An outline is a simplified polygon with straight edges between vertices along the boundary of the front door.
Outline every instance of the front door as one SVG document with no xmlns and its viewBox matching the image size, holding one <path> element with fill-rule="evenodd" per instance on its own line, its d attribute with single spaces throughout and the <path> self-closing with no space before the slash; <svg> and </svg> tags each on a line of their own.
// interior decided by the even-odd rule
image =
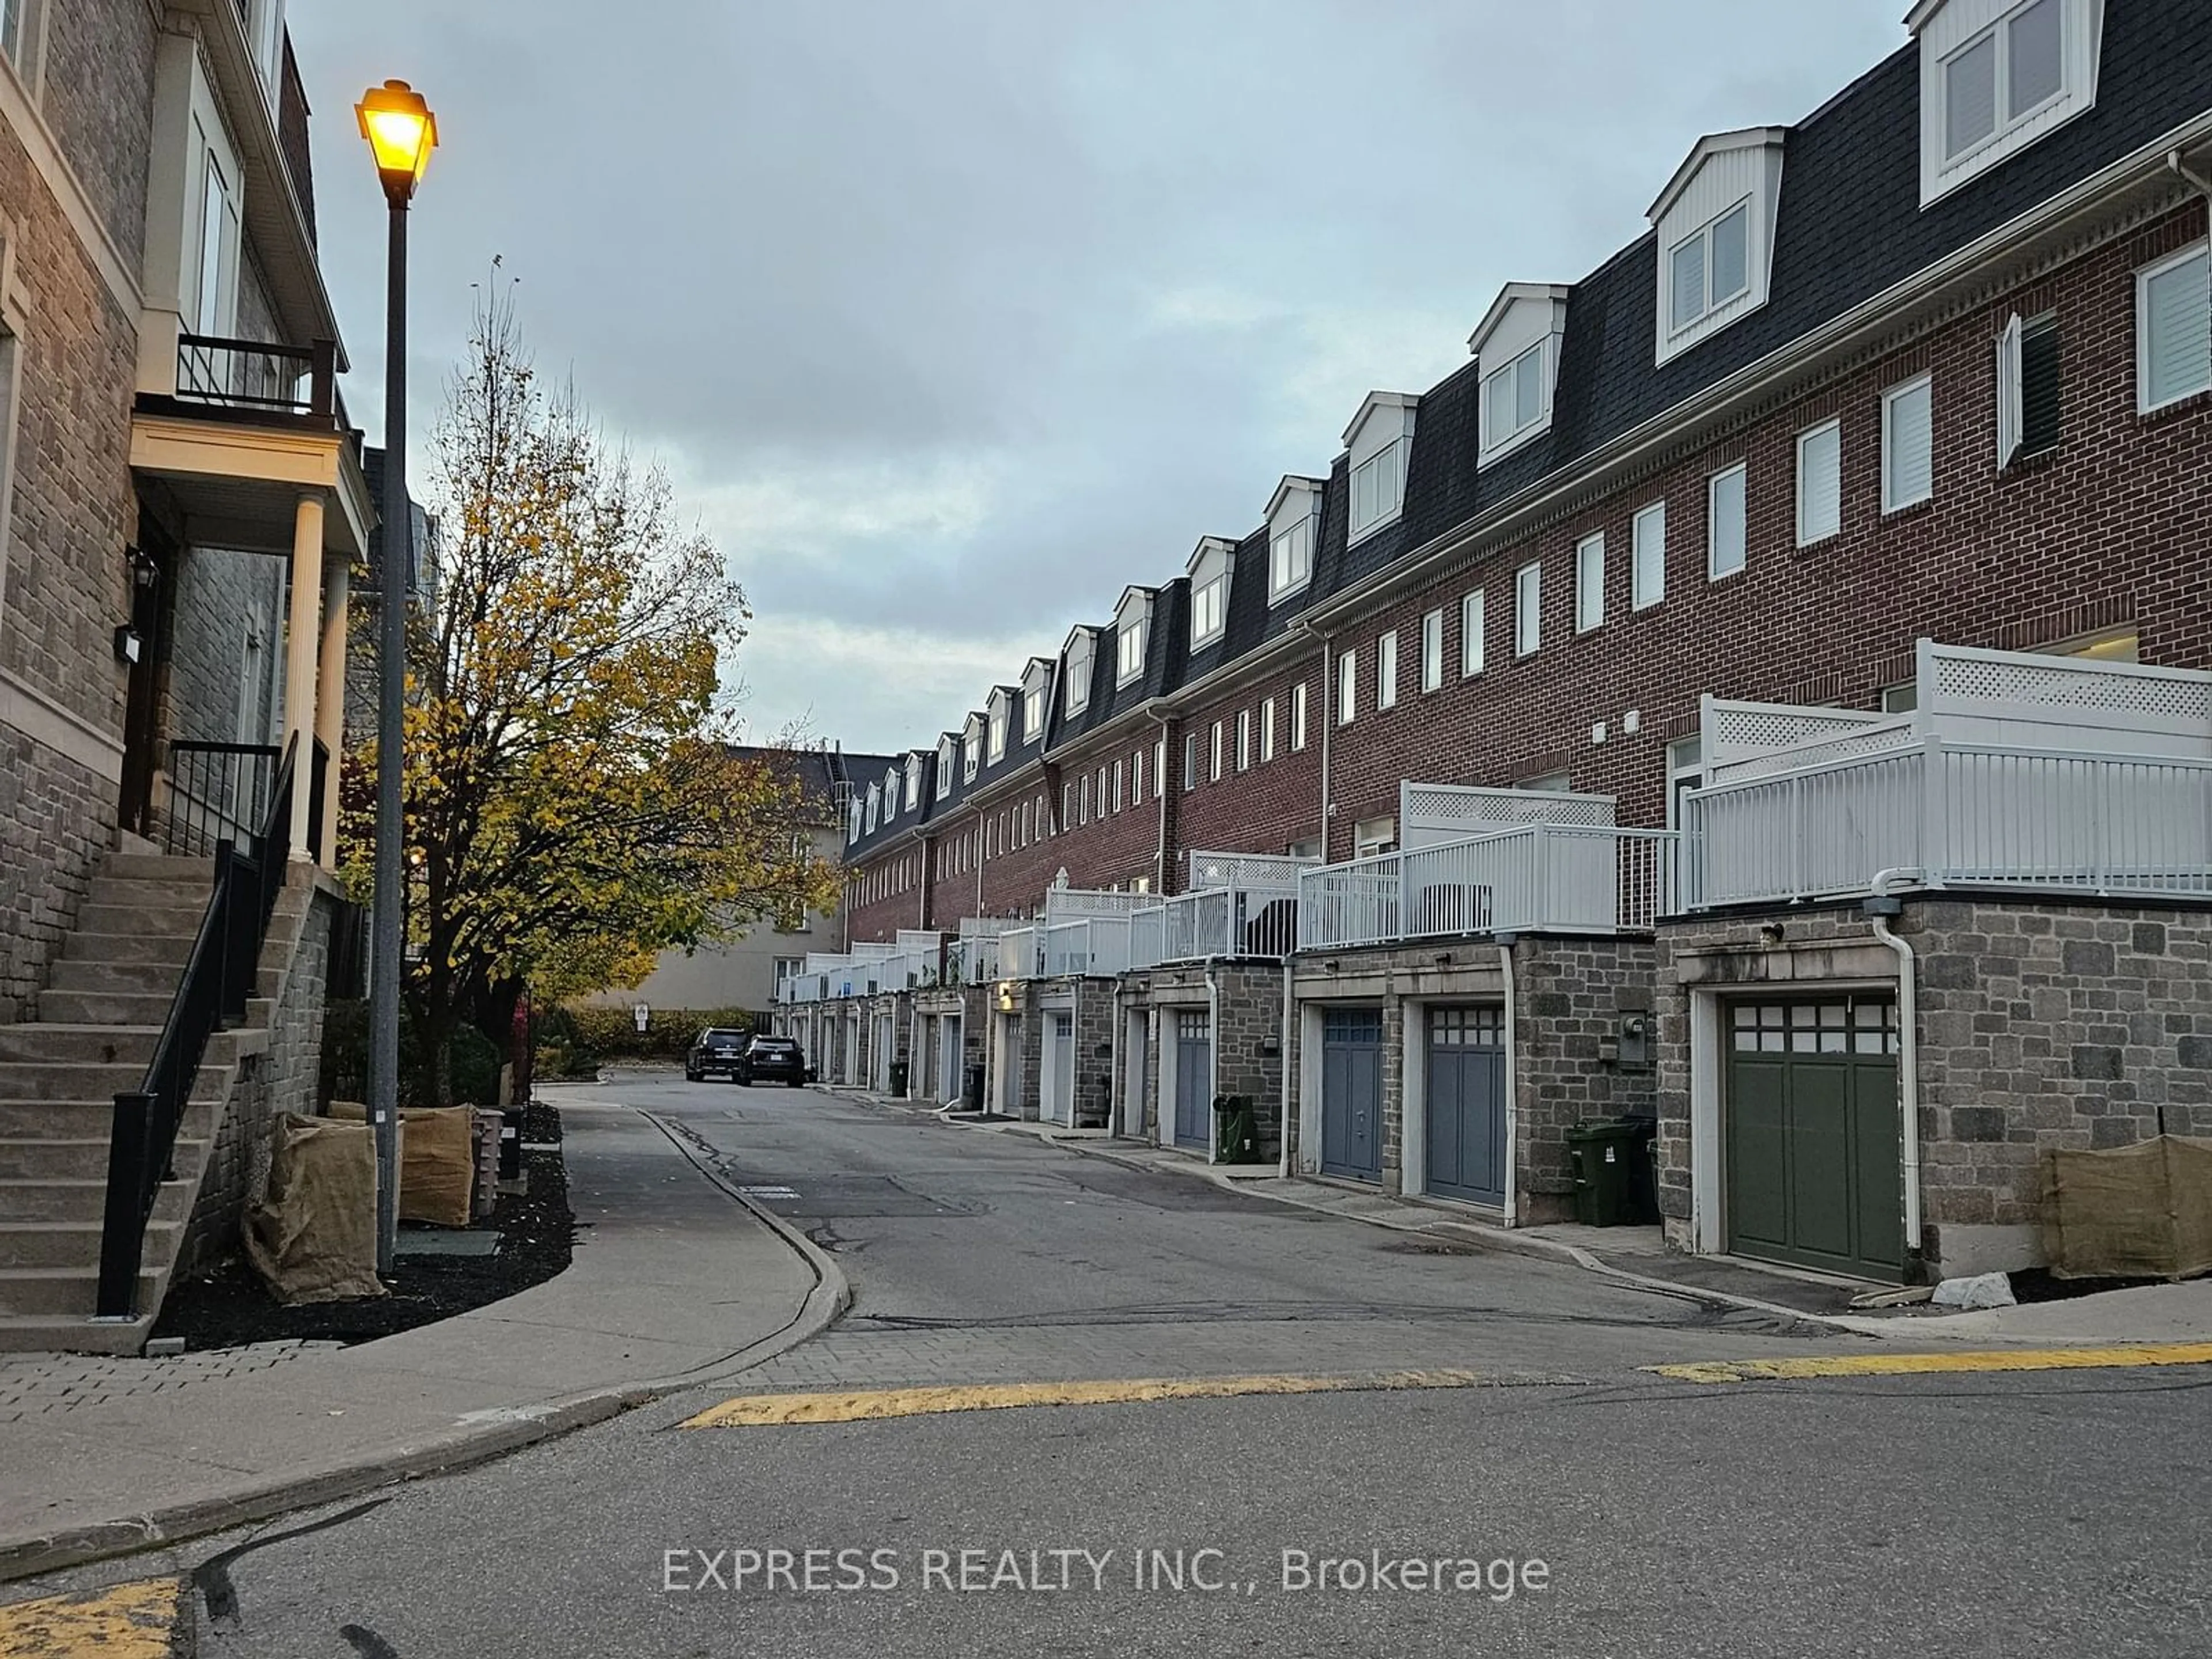
<svg viewBox="0 0 2212 1659">
<path fill-rule="evenodd" d="M 1729 1062 L 1726 1133 L 1728 1247 L 1734 1252 L 1856 1276 L 1895 1280 L 1904 1265 L 1896 1004 L 1888 995 L 1837 994 L 1823 999 L 1738 1002 L 1728 1006 Z"/>
<path fill-rule="evenodd" d="M 138 558 L 133 560 L 131 629 L 137 641 L 137 655 L 130 665 L 126 695 L 123 764 L 118 805 L 121 827 L 133 833 L 150 836 L 154 829 L 151 809 L 154 781 L 160 760 L 160 682 L 168 648 L 167 622 L 179 559 L 176 546 L 150 514 L 141 509 L 138 527 Z"/>
<path fill-rule="evenodd" d="M 1043 1082 L 1042 1115 L 1049 1122 L 1071 1124 L 1074 1077 L 1074 1040 L 1072 1012 L 1054 1012 L 1047 1013 L 1043 1037 L 1042 1072 Z"/>
<path fill-rule="evenodd" d="M 962 1072 L 962 1021 L 959 1016 L 940 1016 L 938 1020 L 939 1065 L 939 1099 L 946 1101 L 961 1098 L 964 1080 Z"/>
<path fill-rule="evenodd" d="M 1380 1009 L 1329 1009 L 1324 1014 L 1322 1054 L 1322 1172 L 1363 1181 L 1380 1181 L 1382 1158 L 1383 1021 Z"/>
<path fill-rule="evenodd" d="M 1494 1007 L 1435 1007 L 1429 1011 L 1425 1105 L 1426 1188 L 1431 1194 L 1491 1205 L 1503 1205 L 1506 1177 L 1506 1114 L 1503 1010 Z"/>
<path fill-rule="evenodd" d="M 1176 1012 L 1176 1081 L 1173 1139 L 1177 1146 L 1204 1150 L 1210 1146 L 1212 1066 L 1210 1015 L 1204 1010 L 1183 1010 Z"/>
</svg>

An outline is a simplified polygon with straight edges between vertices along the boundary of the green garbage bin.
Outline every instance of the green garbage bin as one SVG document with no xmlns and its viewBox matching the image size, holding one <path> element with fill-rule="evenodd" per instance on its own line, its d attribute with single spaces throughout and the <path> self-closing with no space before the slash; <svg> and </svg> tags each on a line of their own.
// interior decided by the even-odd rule
<svg viewBox="0 0 2212 1659">
<path fill-rule="evenodd" d="M 1578 1223 L 1600 1226 L 1630 1224 L 1636 1219 L 1634 1161 L 1639 1151 L 1639 1130 L 1634 1120 L 1599 1120 L 1577 1122 L 1565 1134 L 1574 1187 L 1575 1218 Z"/>
<path fill-rule="evenodd" d="M 890 1093 L 894 1097 L 902 1098 L 907 1097 L 909 1075 L 908 1062 L 899 1060 L 891 1063 L 889 1068 Z"/>
<path fill-rule="evenodd" d="M 1217 1095 L 1213 1103 L 1216 1131 L 1215 1161 L 1221 1164 L 1248 1164 L 1260 1161 L 1253 1103 L 1248 1096 Z"/>
</svg>

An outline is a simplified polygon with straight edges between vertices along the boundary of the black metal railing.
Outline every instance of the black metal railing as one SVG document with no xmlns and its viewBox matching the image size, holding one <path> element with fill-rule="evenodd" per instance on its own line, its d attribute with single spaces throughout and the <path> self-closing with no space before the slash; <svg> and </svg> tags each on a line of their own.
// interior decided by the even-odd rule
<svg viewBox="0 0 2212 1659">
<path fill-rule="evenodd" d="M 319 738 L 313 740 L 307 826 L 307 850 L 317 865 L 325 864 L 327 854 L 334 850 L 325 847 L 324 823 L 329 791 L 335 787 L 333 758 L 325 744 Z"/>
<path fill-rule="evenodd" d="M 133 1318 L 146 1229 L 162 1182 L 173 1178 L 173 1156 L 179 1129 L 209 1042 L 218 1030 L 244 1023 L 255 984 L 260 951 L 286 874 L 296 745 L 286 752 L 259 828 L 243 846 L 228 840 L 216 845 L 213 889 L 144 1079 L 137 1090 L 115 1096 L 96 1299 L 97 1316 L 112 1319 Z"/>
<path fill-rule="evenodd" d="M 179 337 L 176 391 L 178 399 L 233 409 L 330 416 L 335 409 L 335 345 L 327 340 L 307 347 L 186 333 Z"/>
<path fill-rule="evenodd" d="M 281 755 L 276 746 L 174 740 L 168 744 L 167 804 L 161 827 L 161 845 L 171 855 L 209 857 L 222 845 L 246 841 L 264 820 Z"/>
</svg>

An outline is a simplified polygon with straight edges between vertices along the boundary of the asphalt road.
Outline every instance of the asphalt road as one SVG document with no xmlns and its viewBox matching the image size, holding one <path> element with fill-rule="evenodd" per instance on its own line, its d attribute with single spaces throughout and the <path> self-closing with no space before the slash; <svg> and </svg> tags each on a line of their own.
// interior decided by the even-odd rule
<svg viewBox="0 0 2212 1659">
<path fill-rule="evenodd" d="M 307 1659 L 319 1656 L 1140 1655 L 2203 1655 L 2212 1644 L 2209 1377 L 2197 1370 L 1943 1376 L 1697 1386 L 1638 1370 L 1657 1362 L 1829 1352 L 1853 1342 L 1731 1316 L 1512 1255 L 1407 1253 L 1401 1237 L 1048 1148 L 1020 1136 L 952 1129 L 815 1094 L 644 1081 L 604 1091 L 671 1119 L 712 1149 L 728 1173 L 837 1255 L 857 1292 L 842 1325 L 729 1388 L 673 1401 L 475 1471 L 199 1546 L 178 1559 L 198 1596 L 202 1653 Z M 1480 1374 L 1484 1386 L 983 1410 L 826 1424 L 686 1429 L 683 1421 L 732 1393 L 1273 1374 L 1327 1376 L 1441 1367 Z"/>
</svg>

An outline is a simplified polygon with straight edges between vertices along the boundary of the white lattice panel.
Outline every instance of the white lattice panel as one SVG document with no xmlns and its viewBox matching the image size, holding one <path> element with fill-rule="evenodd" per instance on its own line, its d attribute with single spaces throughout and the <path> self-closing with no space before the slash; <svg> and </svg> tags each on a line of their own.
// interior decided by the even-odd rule
<svg viewBox="0 0 2212 1659">
<path fill-rule="evenodd" d="M 1737 757 L 1710 769 L 1713 783 L 1734 783 L 1802 768 L 1866 757 L 1911 747 L 1918 740 L 1914 715 L 1885 717 L 1871 724 L 1818 737 L 1794 745 Z"/>
<path fill-rule="evenodd" d="M 1282 855 L 1221 853 L 1193 850 L 1188 854 L 1188 889 L 1194 890 L 1231 887 L 1248 889 L 1266 888 L 1294 892 L 1299 872 L 1319 865 L 1320 860 Z"/>
<path fill-rule="evenodd" d="M 2081 658 L 1983 651 L 1923 643 L 1919 663 L 1924 727 L 1946 741 L 2005 741 L 2025 747 L 2075 748 L 2200 757 L 2212 755 L 2212 675 Z"/>
<path fill-rule="evenodd" d="M 1570 793 L 1504 789 L 1415 782 L 1401 781 L 1400 843 L 1407 849 L 1425 847 L 1534 823 L 1550 823 L 1609 828 L 1614 822 L 1615 800 L 1613 797 Z"/>
<path fill-rule="evenodd" d="M 939 946 L 943 936 L 935 931 L 900 929 L 896 935 L 896 946 L 901 952 L 934 952 Z"/>
<path fill-rule="evenodd" d="M 1157 902 L 1152 895 L 1127 892 L 1116 892 L 1091 890 L 1053 889 L 1047 893 L 1044 919 L 1049 923 L 1095 915 L 1122 915 Z"/>
<path fill-rule="evenodd" d="M 1764 751 L 1816 742 L 1884 719 L 1883 715 L 1866 711 L 1832 708 L 1735 702 L 1708 696 L 1701 705 L 1702 752 L 1709 769 L 1723 768 Z"/>
</svg>

